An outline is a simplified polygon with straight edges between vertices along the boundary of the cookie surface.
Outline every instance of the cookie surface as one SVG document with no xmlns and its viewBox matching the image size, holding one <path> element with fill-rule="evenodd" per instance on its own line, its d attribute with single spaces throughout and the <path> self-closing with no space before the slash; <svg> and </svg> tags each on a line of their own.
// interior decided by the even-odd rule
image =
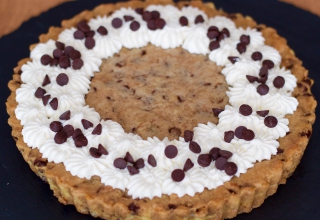
<svg viewBox="0 0 320 220">
<path fill-rule="evenodd" d="M 268 163 L 276 170 L 281 167 L 282 162 L 279 161 L 279 157 L 277 161 L 276 159 L 275 161 L 277 162 L 263 162 L 260 164 L 264 164 Z M 301 85 L 300 88 L 302 87 L 306 87 L 308 91 L 308 82 L 310 82 L 306 79 L 304 79 L 305 76 L 304 75 L 300 75 L 300 80 Z M 281 44 L 282 42 L 277 45 L 277 42 L 276 39 L 273 46 L 280 48 L 285 47 Z M 269 190 L 267 191 L 262 191 L 262 193 L 265 192 L 263 195 L 265 195 L 268 191 L 267 195 L 271 194 L 273 191 L 274 190 Z M 165 202 L 163 206 L 165 207 L 165 205 L 168 204 L 169 200 L 168 199 L 170 198 L 165 198 L 162 200 L 166 201 L 167 199 L 167 203 L 166 203 Z M 300 140 L 298 141 L 297 142 L 299 147 L 303 146 L 304 145 L 300 142 L 302 141 Z M 256 203 L 255 201 L 255 206 L 260 203 L 257 201 L 260 201 L 264 199 L 264 198 L 261 197 L 261 200 L 257 199 Z M 296 159 L 289 157 L 288 161 L 295 161 L 296 164 Z M 297 72 L 303 70 L 301 67 L 297 67 Z M 290 140 L 288 141 L 283 141 L 284 143 L 287 142 L 290 144 L 295 143 L 295 142 L 291 142 Z M 285 49 L 289 50 L 286 48 L 284 48 L 284 54 L 286 53 L 291 54 Z M 288 174 L 293 171 L 288 170 L 286 171 L 289 172 L 282 177 L 285 178 L 287 174 Z M 269 31 L 265 31 L 265 35 L 273 31 L 269 29 Z M 134 212 L 134 207 L 130 202 L 129 207 L 131 204 L 131 209 L 133 209 L 132 211 Z M 276 180 L 273 184 L 273 187 L 275 187 L 275 189 L 277 184 Z M 228 192 L 220 189 L 220 193 L 221 192 L 227 193 Z M 308 136 L 308 132 L 306 129 L 306 133 L 302 135 L 304 135 Z M 298 123 L 299 120 L 296 121 L 298 122 L 292 122 L 293 125 Z M 308 103 L 312 103 L 312 100 L 311 102 L 306 100 L 306 104 Z M 278 171 L 278 177 L 280 177 L 280 171 Z M 39 165 L 42 164 L 38 162 L 34 164 L 37 164 Z M 303 98 L 300 99 L 303 99 L 298 101 L 300 101 L 304 102 Z M 95 182 L 94 179 L 89 182 Z M 297 131 L 299 130 L 296 134 L 300 132 L 301 135 L 299 128 Z M 197 197 L 195 197 L 195 202 L 197 199 Z M 301 80 L 303 79 L 304 81 L 303 83 Z M 209 192 L 205 192 L 208 193 L 210 196 L 210 193 Z M 67 197 L 67 195 L 62 196 L 65 197 Z M 215 198 L 215 196 L 214 196 L 210 198 Z M 171 202 L 174 202 L 174 200 L 171 200 Z M 201 214 L 201 210 L 200 209 L 200 213 L 199 216 Z M 303 109 L 300 109 L 300 113 L 302 110 Z M 306 126 L 305 128 L 309 128 L 308 129 L 310 128 Z M 298 91 L 297 94 L 300 94 Z M 241 190 L 239 189 L 234 189 L 237 190 Z M 258 167 L 259 167 L 258 163 L 257 166 Z M 49 175 L 47 177 L 51 175 L 49 173 Z M 267 184 L 263 184 L 261 185 L 265 185 Z M 219 191 L 218 189 L 215 191 Z M 298 61 L 295 62 L 299 63 Z M 299 77 L 298 73 L 297 76 Z M 246 175 L 249 176 L 250 174 Z M 219 195 L 218 193 L 216 196 Z M 181 199 L 177 199 L 180 200 L 181 202 Z M 139 207 L 141 206 L 136 205 Z M 264 170 L 261 168 L 260 168 L 260 169 Z M 47 172 L 50 173 L 50 171 Z M 241 179 L 241 178 L 242 177 L 238 178 Z M 238 185 L 240 184 L 238 183 L 237 183 Z M 294 133 L 293 130 L 292 132 Z M 298 144 L 300 143 L 301 145 Z M 258 174 L 257 177 L 259 176 Z M 94 186 L 93 189 L 95 188 Z M 249 187 L 244 187 L 247 188 Z M 276 156 L 278 157 L 280 156 Z M 49 166 L 48 164 L 47 166 Z M 280 168 L 279 170 L 281 170 Z M 278 178 L 277 180 L 279 180 Z M 223 195 L 222 193 L 221 195 Z M 151 201 L 150 203 L 152 203 Z M 192 206 L 194 206 L 193 204 Z M 172 205 L 171 207 L 173 207 Z M 243 209 L 242 211 L 244 211 Z M 268 41 L 268 38 L 267 39 Z M 312 109 L 312 106 L 311 107 Z M 293 159 L 295 160 L 292 160 Z M 168 206 L 169 208 L 169 205 Z"/>
</svg>

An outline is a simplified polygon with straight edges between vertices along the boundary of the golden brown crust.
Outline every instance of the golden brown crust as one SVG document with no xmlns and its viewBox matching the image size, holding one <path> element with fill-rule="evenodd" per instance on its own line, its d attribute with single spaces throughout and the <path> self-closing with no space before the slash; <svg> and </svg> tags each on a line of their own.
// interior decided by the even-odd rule
<svg viewBox="0 0 320 220">
<path fill-rule="evenodd" d="M 295 56 L 293 51 L 288 47 L 284 38 L 280 37 L 274 29 L 256 24 L 251 17 L 245 17 L 240 14 L 228 15 L 238 26 L 245 27 L 249 26 L 259 28 L 266 39 L 266 44 L 274 47 L 279 50 L 282 57 L 282 65 L 291 71 L 296 76 L 298 85 L 292 95 L 297 98 L 299 102 L 298 108 L 293 115 L 288 115 L 290 132 L 286 137 L 279 139 L 280 145 L 278 154 L 273 156 L 271 160 L 260 162 L 239 177 L 234 177 L 223 185 L 213 190 L 205 190 L 201 193 L 197 193 L 193 198 L 187 195 L 180 198 L 176 195 L 164 195 L 160 198 L 148 199 L 132 199 L 126 192 L 101 184 L 100 178 L 95 176 L 88 180 L 72 176 L 61 163 L 55 164 L 42 158 L 38 150 L 29 148 L 23 141 L 20 122 L 16 117 L 14 111 L 17 105 L 15 98 L 15 91 L 20 87 L 21 81 L 20 77 L 22 65 L 27 62 L 29 58 L 20 61 L 14 70 L 13 79 L 8 83 L 11 93 L 6 104 L 8 113 L 10 117 L 8 121 L 12 128 L 12 135 L 16 141 L 17 147 L 33 171 L 44 180 L 48 182 L 55 195 L 62 204 L 74 204 L 80 213 L 89 213 L 93 216 L 108 219 L 212 219 L 231 218 L 242 212 L 249 212 L 254 208 L 260 206 L 267 197 L 275 193 L 279 184 L 284 184 L 298 164 L 308 143 L 312 130 L 312 125 L 315 120 L 315 112 L 316 102 L 310 90 L 313 82 L 308 76 L 308 71 L 302 66 L 302 62 Z M 124 6 L 139 7 L 145 7 L 149 4 L 159 3 L 164 4 L 173 4 L 168 0 L 155 0 L 146 2 L 134 1 L 123 3 L 100 5 L 91 12 L 86 11 L 69 20 L 62 22 L 62 28 L 50 28 L 48 33 L 40 36 L 40 42 L 44 42 L 50 39 L 56 39 L 59 32 L 65 28 L 73 26 L 79 21 L 110 12 Z M 216 10 L 212 3 L 203 3 L 199 1 L 192 1 L 190 4 L 204 10 L 210 17 L 219 14 L 228 16 L 225 12 Z M 181 7 L 189 2 L 179 2 L 177 7 Z"/>
</svg>

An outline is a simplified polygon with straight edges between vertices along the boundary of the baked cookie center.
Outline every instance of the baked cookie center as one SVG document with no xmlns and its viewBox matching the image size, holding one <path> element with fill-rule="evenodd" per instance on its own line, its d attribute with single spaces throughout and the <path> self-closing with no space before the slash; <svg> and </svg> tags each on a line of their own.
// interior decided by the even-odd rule
<svg viewBox="0 0 320 220">
<path fill-rule="evenodd" d="M 223 109 L 228 102 L 228 98 L 226 92 L 228 88 L 224 77 L 221 73 L 222 68 L 218 66 L 203 55 L 192 54 L 180 47 L 166 50 L 149 44 L 145 47 L 136 49 L 128 49 L 124 48 L 116 55 L 103 61 L 99 71 L 92 79 L 89 93 L 86 95 L 85 100 L 89 106 L 94 108 L 100 115 L 102 119 L 111 119 L 121 124 L 125 131 L 134 133 L 139 135 L 144 139 L 155 136 L 161 140 L 167 136 L 170 140 L 177 139 L 184 134 L 184 130 L 191 130 L 200 123 L 212 122 L 217 124 L 219 119 L 213 115 L 212 108 L 219 108 Z"/>
</svg>

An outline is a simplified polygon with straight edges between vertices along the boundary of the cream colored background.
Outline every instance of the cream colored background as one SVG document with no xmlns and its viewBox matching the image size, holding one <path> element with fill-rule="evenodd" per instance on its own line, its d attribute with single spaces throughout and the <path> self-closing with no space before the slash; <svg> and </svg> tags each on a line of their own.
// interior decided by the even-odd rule
<svg viewBox="0 0 320 220">
<path fill-rule="evenodd" d="M 37 16 L 43 12 L 47 11 L 47 10 L 56 6 L 62 3 L 71 0 L 0 0 L 0 37 L 10 33 L 17 29 L 24 21 L 26 21 L 32 17 Z M 281 1 L 292 4 L 296 6 L 309 11 L 315 14 L 320 15 L 320 0 L 279 0 Z"/>
</svg>

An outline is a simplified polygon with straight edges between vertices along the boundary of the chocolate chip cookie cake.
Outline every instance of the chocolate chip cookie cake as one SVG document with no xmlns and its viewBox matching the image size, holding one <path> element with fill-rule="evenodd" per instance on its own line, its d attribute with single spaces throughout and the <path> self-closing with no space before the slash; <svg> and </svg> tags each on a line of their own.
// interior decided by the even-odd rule
<svg viewBox="0 0 320 220">
<path fill-rule="evenodd" d="M 174 3 L 170 0 L 148 0 L 101 5 L 90 11 L 85 11 L 71 19 L 62 21 L 62 27 L 51 27 L 47 33 L 40 36 L 40 42 L 31 46 L 30 57 L 20 61 L 14 71 L 13 78 L 9 83 L 11 94 L 6 103 L 13 136 L 20 151 L 32 170 L 48 184 L 59 201 L 64 204 L 74 204 L 79 212 L 105 219 L 220 219 L 231 218 L 261 205 L 266 198 L 276 192 L 279 184 L 284 184 L 299 163 L 311 135 L 314 121 L 316 102 L 310 90 L 313 83 L 302 63 L 274 29 L 257 23 L 250 17 L 239 14 L 229 14 L 215 8 L 213 3 L 195 1 Z"/>
</svg>

